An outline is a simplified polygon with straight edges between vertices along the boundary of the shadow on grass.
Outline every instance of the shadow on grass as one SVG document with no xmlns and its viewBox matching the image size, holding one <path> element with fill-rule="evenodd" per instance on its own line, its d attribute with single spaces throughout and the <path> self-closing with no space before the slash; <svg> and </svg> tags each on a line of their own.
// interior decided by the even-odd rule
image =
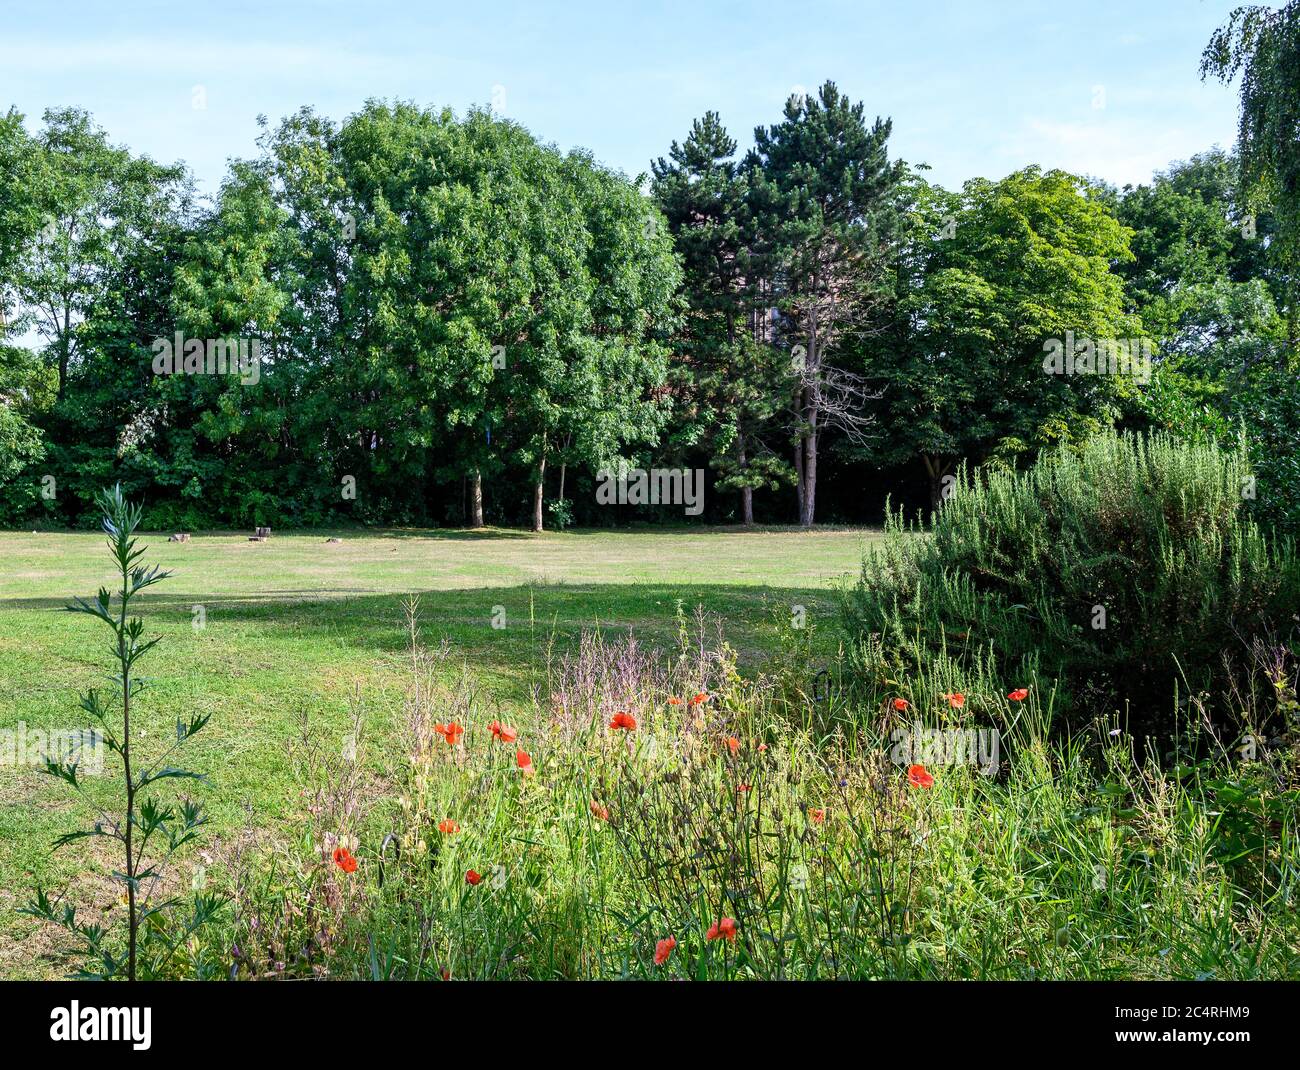
<svg viewBox="0 0 1300 1070">
<path fill-rule="evenodd" d="M 557 536 L 572 538 L 619 536 L 674 536 L 689 535 L 694 537 L 785 534 L 826 535 L 860 534 L 865 537 L 879 537 L 882 533 L 880 528 L 855 525 L 821 525 L 809 530 L 797 525 L 695 525 L 687 523 L 637 524 L 620 527 L 571 528 L 561 531 L 547 530 L 538 534 L 526 529 L 489 526 L 477 529 L 466 528 L 340 527 L 272 529 L 271 539 L 353 538 L 471 542 L 500 540 L 525 541 Z M 0 529 L 0 534 L 26 535 L 31 533 L 59 535 L 100 535 L 96 529 L 62 528 L 15 529 Z M 254 532 L 250 529 L 189 530 L 193 541 L 209 538 L 247 538 Z M 177 529 L 162 529 L 138 532 L 140 539 L 165 539 Z"/>
<path fill-rule="evenodd" d="M 281 626 L 292 635 L 268 637 L 268 643 L 293 642 L 328 636 L 346 638 L 350 644 L 385 654 L 406 649 L 404 602 L 413 595 L 419 598 L 423 640 L 431 643 L 447 637 L 463 653 L 503 651 L 524 641 L 543 641 L 553 632 L 565 641 L 590 628 L 676 639 L 678 608 L 690 619 L 698 607 L 717 620 L 746 663 L 777 644 L 777 631 L 788 624 L 795 606 L 802 606 L 828 634 L 838 620 L 838 595 L 834 589 L 689 583 L 594 584 L 563 583 L 358 594 L 299 590 L 266 592 L 235 596 L 158 590 L 142 593 L 133 604 L 149 625 L 190 625 L 197 605 L 204 607 L 207 635 L 219 635 L 222 625 L 262 625 L 275 633 Z M 2 609 L 63 613 L 69 600 L 60 598 L 0 599 Z M 69 627 L 76 627 L 81 616 L 68 613 Z"/>
</svg>

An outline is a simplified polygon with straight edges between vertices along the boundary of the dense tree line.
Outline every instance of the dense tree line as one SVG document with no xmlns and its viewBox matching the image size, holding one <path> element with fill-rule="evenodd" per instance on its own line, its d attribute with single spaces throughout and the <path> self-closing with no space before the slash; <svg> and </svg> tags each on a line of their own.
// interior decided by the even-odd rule
<svg viewBox="0 0 1300 1070">
<path fill-rule="evenodd" d="M 1255 507 L 1270 524 L 1300 524 L 1296 272 L 1300 210 L 1292 100 L 1299 44 L 1297 6 L 1235 18 L 1207 47 L 1204 74 L 1243 78 L 1241 156 L 1211 149 L 1132 189 L 1035 167 L 947 191 L 889 152 L 891 127 L 827 83 L 814 95 L 793 98 L 743 155 L 718 114 L 708 112 L 636 183 L 580 152 L 562 153 L 488 111 L 452 112 L 375 101 L 337 125 L 307 109 L 263 129 L 256 158 L 234 162 L 215 197 L 199 199 L 186 172 L 115 147 L 84 111 L 49 110 L 35 132 L 11 109 L 0 128 L 0 523 L 86 523 L 99 488 L 119 480 L 156 527 L 338 523 L 557 525 L 679 519 L 680 509 L 599 505 L 596 483 L 623 468 L 705 469 L 707 519 L 718 523 L 861 521 L 879 517 L 887 493 L 912 506 L 937 506 L 959 465 L 1023 467 L 1048 445 L 1083 442 L 1103 428 L 1163 429 L 1191 439 L 1248 440 L 1257 468 Z M 211 367 L 227 342 L 255 364 Z M 177 356 L 159 375 L 159 351 Z"/>
</svg>

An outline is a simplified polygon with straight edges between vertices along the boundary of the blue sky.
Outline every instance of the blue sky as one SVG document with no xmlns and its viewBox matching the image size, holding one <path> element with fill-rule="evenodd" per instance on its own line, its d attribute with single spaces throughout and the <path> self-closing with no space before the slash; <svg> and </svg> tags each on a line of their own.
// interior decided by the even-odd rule
<svg viewBox="0 0 1300 1070">
<path fill-rule="evenodd" d="M 305 103 L 338 120 L 372 96 L 463 108 L 495 102 L 505 114 L 562 148 L 585 146 L 599 159 L 634 176 L 688 131 L 692 118 L 715 109 L 744 149 L 756 125 L 774 122 L 790 92 L 833 79 L 871 114 L 893 117 L 892 155 L 932 165 L 931 177 L 951 187 L 976 174 L 996 178 L 1031 162 L 1091 174 L 1119 183 L 1144 181 L 1171 161 L 1234 139 L 1236 90 L 1197 77 L 1199 55 L 1213 30 L 1241 0 L 1107 0 L 1053 4 L 1020 0 L 913 0 L 909 2 L 717 2 L 529 3 L 500 0 L 448 3 L 141 3 L 48 3 L 7 11 L 0 43 L 0 108 L 17 104 L 33 129 L 47 106 L 74 105 L 89 109 L 114 140 L 164 161 L 186 160 L 206 193 L 216 190 L 228 158 L 253 155 L 259 112 L 275 121 Z"/>
</svg>

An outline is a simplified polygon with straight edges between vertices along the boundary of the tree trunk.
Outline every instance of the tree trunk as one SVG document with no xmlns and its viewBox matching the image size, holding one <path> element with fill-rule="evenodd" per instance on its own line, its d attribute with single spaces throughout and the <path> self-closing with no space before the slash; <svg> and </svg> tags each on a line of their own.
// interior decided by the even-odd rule
<svg viewBox="0 0 1300 1070">
<path fill-rule="evenodd" d="M 544 480 L 546 464 L 545 456 L 543 456 L 539 463 L 534 491 L 532 528 L 533 532 L 540 532 L 544 531 L 543 513 L 544 491 Z"/>
<path fill-rule="evenodd" d="M 817 427 L 818 412 L 814 409 L 810 415 L 811 429 L 805 439 L 806 449 L 806 457 L 804 467 L 805 494 L 803 500 L 803 513 L 800 524 L 809 529 L 815 524 L 815 502 L 817 479 L 819 433 Z"/>
<path fill-rule="evenodd" d="M 1300 341 L 1300 283 L 1293 282 L 1290 288 L 1291 296 L 1287 313 L 1287 330 L 1289 347 L 1293 352 Z"/>
<path fill-rule="evenodd" d="M 64 396 L 70 363 L 70 308 L 65 306 L 63 321 L 63 330 L 59 348 L 57 399 L 62 400 Z"/>
<path fill-rule="evenodd" d="M 798 513 L 801 523 L 804 509 L 805 487 L 804 458 L 804 443 L 801 436 L 794 442 L 794 463 L 796 474 L 796 491 L 798 502 Z"/>
<path fill-rule="evenodd" d="M 802 389 L 795 393 L 795 414 L 800 426 L 794 442 L 794 464 L 796 475 L 796 490 L 798 501 L 799 523 L 803 522 L 805 496 L 806 492 L 805 483 L 805 473 L 804 436 L 802 428 L 803 412 L 803 393 Z"/>
<path fill-rule="evenodd" d="M 818 445 L 818 434 L 815 428 L 802 434 L 795 445 L 795 460 L 799 506 L 799 524 L 806 528 L 812 527 L 815 521 L 815 500 L 817 473 Z"/>
<path fill-rule="evenodd" d="M 936 516 L 942 507 L 943 495 L 943 480 L 945 467 L 940 458 L 929 455 L 921 455 L 929 478 L 930 490 L 930 501 L 932 514 Z"/>
<path fill-rule="evenodd" d="M 477 468 L 473 474 L 471 485 L 471 517 L 470 526 L 474 528 L 480 528 L 484 526 L 482 493 L 482 480 L 481 473 Z"/>
<path fill-rule="evenodd" d="M 746 484 L 741 487 L 742 523 L 746 526 L 753 526 L 753 488 Z M 744 434 L 738 436 L 738 457 L 739 467 L 742 473 L 742 478 L 747 478 L 747 453 Z"/>
<path fill-rule="evenodd" d="M 803 465 L 803 487 L 800 522 L 802 527 L 811 529 L 815 520 L 815 498 L 817 478 L 819 395 L 817 386 L 807 393 L 806 429 L 803 439 L 805 453 Z M 820 381 L 821 371 L 821 349 L 816 310 L 814 306 L 810 319 L 809 329 L 806 373 Z"/>
</svg>

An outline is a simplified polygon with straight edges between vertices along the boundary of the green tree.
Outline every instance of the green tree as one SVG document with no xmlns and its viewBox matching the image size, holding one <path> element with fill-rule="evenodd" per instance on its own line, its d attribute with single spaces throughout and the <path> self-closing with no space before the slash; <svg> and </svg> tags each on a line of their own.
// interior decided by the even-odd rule
<svg viewBox="0 0 1300 1070">
<path fill-rule="evenodd" d="M 43 224 L 33 193 L 31 174 L 38 149 L 34 141 L 25 131 L 22 115 L 12 107 L 0 120 L 0 340 L 13 325 L 18 312 L 15 284 L 18 264 L 25 250 L 35 239 Z"/>
<path fill-rule="evenodd" d="M 1289 283 L 1286 302 L 1289 339 L 1293 346 L 1300 338 L 1300 310 L 1297 306 L 1295 274 L 1300 254 L 1300 100 L 1295 89 L 1300 83 L 1300 0 L 1291 0 L 1278 10 L 1255 4 L 1234 9 L 1226 24 L 1215 31 L 1202 56 L 1201 77 L 1213 75 L 1227 84 L 1241 75 L 1238 147 L 1243 186 L 1254 207 L 1271 206 L 1277 217 L 1279 253 L 1287 267 Z"/>
<path fill-rule="evenodd" d="M 179 212 L 190 191 L 182 168 L 160 166 L 146 157 L 133 157 L 127 149 L 113 147 L 87 113 L 73 109 L 46 110 L 43 128 L 36 136 L 37 151 L 25 174 L 35 209 L 43 221 L 37 240 L 25 247 L 14 266 L 14 284 L 19 302 L 32 313 L 34 327 L 46 344 L 58 373 L 58 397 L 64 396 L 71 367 L 81 354 L 80 326 L 96 305 L 109 305 L 127 259 L 138 246 L 152 241 L 159 222 Z"/>
<path fill-rule="evenodd" d="M 1278 255 L 1275 215 L 1258 201 L 1252 211 L 1239 187 L 1240 172 L 1233 157 L 1216 150 L 1173 165 L 1149 184 L 1126 190 L 1116 204 L 1119 218 L 1134 230 L 1134 260 L 1117 268 L 1126 279 L 1129 299 L 1162 352 L 1150 387 L 1135 397 L 1130 422 L 1161 428 L 1188 439 L 1216 441 L 1230 448 L 1244 429 L 1257 478 L 1253 503 L 1257 517 L 1273 525 L 1288 526 L 1300 520 L 1293 489 L 1300 466 L 1300 419 L 1293 403 L 1296 358 L 1288 340 L 1284 307 L 1289 281 Z"/>
<path fill-rule="evenodd" d="M 765 487 L 773 489 L 791 478 L 790 467 L 767 444 L 774 418 L 782 409 L 789 386 L 785 357 L 756 337 L 751 258 L 753 235 L 749 210 L 747 177 L 735 158 L 736 146 L 714 111 L 695 121 L 685 143 L 672 142 L 668 160 L 661 157 L 652 166 L 654 196 L 666 219 L 682 262 L 687 310 L 675 346 L 672 374 L 676 398 L 675 437 L 684 445 L 701 445 L 720 474 L 717 487 L 740 491 L 742 523 L 753 524 L 753 490 Z"/>
<path fill-rule="evenodd" d="M 548 456 L 595 463 L 635 440 L 655 440 L 662 422 L 650 393 L 664 382 L 662 333 L 679 276 L 667 237 L 646 232 L 652 208 L 630 183 L 599 168 L 585 154 L 562 156 L 519 127 L 478 109 L 459 120 L 449 111 L 372 101 L 337 127 L 305 109 L 262 136 L 260 159 L 237 165 L 215 211 L 199 228 L 177 282 L 178 315 L 193 331 L 261 336 L 270 362 L 254 390 L 236 382 L 174 385 L 193 399 L 191 424 L 215 449 L 242 459 L 236 497 L 247 508 L 294 507 L 300 518 L 338 513 L 358 519 L 421 522 L 439 486 L 465 481 L 473 487 L 471 522 L 481 526 L 483 477 L 523 469 L 533 495 L 533 525 L 540 528 Z M 355 483 L 355 501 L 339 492 L 349 476 Z"/>
<path fill-rule="evenodd" d="M 865 426 L 867 396 L 860 378 L 835 359 L 841 342 L 864 323 L 887 279 L 885 255 L 895 229 L 895 195 L 903 165 L 888 161 L 887 144 L 893 124 L 879 118 L 868 128 L 862 103 L 853 104 L 828 80 L 816 96 L 792 96 L 786 103 L 783 122 L 755 130 L 755 145 L 746 162 L 756 226 L 756 285 L 779 317 L 769 320 L 771 336 L 790 350 L 794 454 L 801 526 L 814 524 L 820 441 L 824 431 L 832 427 L 856 438 Z"/>
<path fill-rule="evenodd" d="M 572 153 L 559 161 L 548 150 L 537 158 L 538 172 L 530 184 L 538 190 L 536 254 L 539 284 L 524 333 L 507 351 L 508 373 L 501 382 L 508 398 L 507 415 L 517 457 L 532 474 L 532 528 L 540 532 L 544 523 L 544 483 L 547 459 L 559 441 L 567 444 L 565 456 L 595 468 L 610 467 L 633 450 L 657 444 L 665 423 L 666 409 L 659 396 L 667 375 L 668 337 L 674 325 L 674 298 L 682 277 L 669 233 L 653 203 L 634 184 L 600 166 L 586 153 Z M 555 185 L 545 175 L 555 166 Z"/>
<path fill-rule="evenodd" d="M 0 486 L 15 478 L 30 464 L 41 459 L 46 454 L 42 431 L 33 422 L 33 417 L 49 400 L 48 380 L 38 359 L 29 350 L 16 346 L 9 346 L 0 341 Z M 35 485 L 31 484 L 22 498 L 25 505 L 35 501 Z M 4 511 L 4 502 L 0 500 L 0 516 Z"/>
<path fill-rule="evenodd" d="M 293 357 L 314 350 L 302 334 L 302 307 L 316 295 L 297 272 L 303 260 L 283 209 L 275 201 L 271 180 L 262 167 L 236 161 L 220 191 L 215 204 L 183 237 L 183 248 L 174 270 L 168 327 L 146 339 L 169 339 L 176 330 L 189 339 L 223 339 L 242 343 L 261 360 L 255 374 L 155 376 L 153 396 L 160 416 L 152 447 L 163 457 L 154 481 L 187 503 L 175 512 L 179 526 L 193 526 L 219 518 L 247 525 L 316 519 L 282 507 L 285 501 L 305 498 L 304 485 L 315 485 L 319 470 L 302 456 L 301 442 L 310 440 L 304 408 L 315 384 L 303 381 L 303 365 Z M 291 306 L 297 314 L 289 325 L 281 324 Z"/>
<path fill-rule="evenodd" d="M 924 464 L 933 508 L 939 506 L 944 481 L 962 460 L 1011 462 L 1056 440 L 1080 440 L 1115 420 L 1119 398 L 1134 387 L 1128 376 L 1049 374 L 1044 348 L 1072 336 L 1097 342 L 1131 336 L 1139 322 L 1125 312 L 1122 280 L 1110 268 L 1129 257 L 1127 229 L 1116 220 L 1098 192 L 1069 174 L 1029 167 L 998 182 L 974 178 L 956 195 L 911 177 L 903 201 L 907 224 L 896 267 L 893 296 L 883 315 L 884 329 L 866 340 L 874 382 L 881 386 L 881 410 L 887 431 L 869 451 L 881 464 L 898 465 L 916 457 Z"/>
<path fill-rule="evenodd" d="M 29 464 L 45 455 L 41 432 L 32 419 L 51 402 L 37 359 L 28 349 L 8 344 L 9 336 L 20 336 L 26 324 L 14 284 L 17 266 L 27 247 L 36 239 L 41 223 L 28 176 L 37 148 L 24 128 L 21 115 L 13 108 L 0 119 L 0 485 L 14 478 Z M 34 500 L 35 490 L 30 484 L 22 497 L 25 505 Z M 0 502 L 1 515 L 6 503 Z"/>
</svg>

